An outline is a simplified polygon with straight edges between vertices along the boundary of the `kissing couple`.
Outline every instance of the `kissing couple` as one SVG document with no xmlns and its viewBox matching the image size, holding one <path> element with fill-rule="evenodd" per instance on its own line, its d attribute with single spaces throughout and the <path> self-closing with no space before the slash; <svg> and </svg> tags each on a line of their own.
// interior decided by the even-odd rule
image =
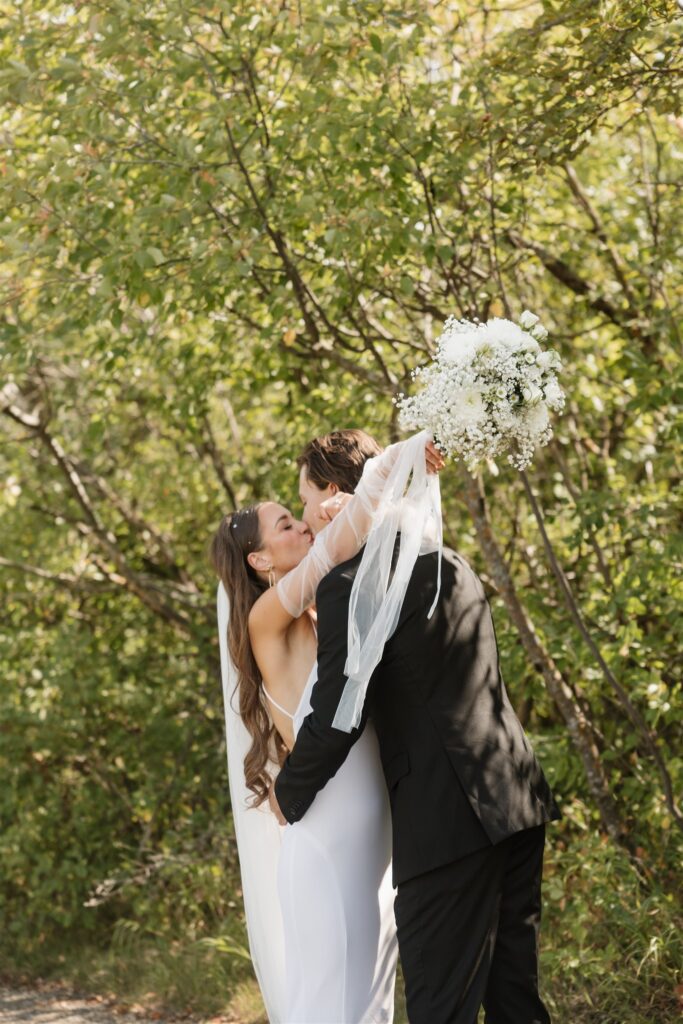
<svg viewBox="0 0 683 1024">
<path fill-rule="evenodd" d="M 400 952 L 410 1024 L 475 1024 L 483 1004 L 486 1024 L 547 1024 L 551 1020 L 538 991 L 538 944 L 545 823 L 560 816 L 546 780 L 508 698 L 501 673 L 493 621 L 482 583 L 462 556 L 443 546 L 439 484 L 443 458 L 427 432 L 383 449 L 362 430 L 340 430 L 310 442 L 298 459 L 302 521 L 274 500 L 224 515 L 211 544 L 212 563 L 219 578 L 218 608 L 231 794 L 251 955 L 270 1021 L 285 1024 L 364 1024 L 393 1021 L 396 956 Z"/>
</svg>

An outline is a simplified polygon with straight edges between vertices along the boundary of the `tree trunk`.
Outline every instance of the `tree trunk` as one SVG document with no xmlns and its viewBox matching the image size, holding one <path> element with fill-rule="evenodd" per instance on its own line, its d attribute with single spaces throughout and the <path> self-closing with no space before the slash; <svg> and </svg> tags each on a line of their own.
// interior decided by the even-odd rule
<svg viewBox="0 0 683 1024">
<path fill-rule="evenodd" d="M 483 485 L 480 479 L 464 471 L 465 489 L 464 498 L 474 523 L 481 550 L 490 574 L 517 630 L 524 649 L 532 664 L 542 674 L 548 691 L 553 699 L 568 730 L 571 740 L 581 759 L 591 794 L 598 809 L 603 829 L 617 842 L 623 842 L 626 830 L 621 821 L 600 756 L 593 727 L 574 697 L 549 653 L 544 648 L 526 611 L 521 602 L 495 537 L 488 513 Z"/>
</svg>

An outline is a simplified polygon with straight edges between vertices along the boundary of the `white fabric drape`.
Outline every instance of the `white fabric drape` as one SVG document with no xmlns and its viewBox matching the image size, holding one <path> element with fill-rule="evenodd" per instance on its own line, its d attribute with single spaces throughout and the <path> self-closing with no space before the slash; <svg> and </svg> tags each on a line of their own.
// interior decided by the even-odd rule
<svg viewBox="0 0 683 1024">
<path fill-rule="evenodd" d="M 229 615 L 229 601 L 222 583 L 218 585 L 217 606 L 230 794 L 238 849 L 249 944 L 252 961 L 270 1024 L 284 1024 L 286 996 L 284 934 L 277 883 L 277 872 L 281 841 L 280 828 L 267 803 L 255 809 L 248 805 L 249 791 L 246 787 L 243 762 L 250 745 L 250 737 L 240 717 L 237 688 L 237 672 L 229 654 L 227 639 Z"/>
<path fill-rule="evenodd" d="M 347 661 L 345 667 L 347 679 L 333 722 L 335 728 L 349 733 L 360 722 L 369 680 L 382 655 L 385 644 L 395 630 L 409 581 L 418 555 L 439 551 L 436 597 L 426 616 L 430 617 L 437 603 L 440 588 L 442 536 L 441 502 L 438 474 L 427 474 L 425 446 L 431 435 L 424 430 L 397 447 L 397 456 L 380 486 L 372 486 L 378 460 L 368 460 L 360 486 L 365 482 L 372 494 L 380 492 L 375 513 L 360 564 L 355 576 L 349 604 Z M 399 550 L 394 572 L 390 582 L 392 563 L 396 541 L 400 535 Z"/>
</svg>

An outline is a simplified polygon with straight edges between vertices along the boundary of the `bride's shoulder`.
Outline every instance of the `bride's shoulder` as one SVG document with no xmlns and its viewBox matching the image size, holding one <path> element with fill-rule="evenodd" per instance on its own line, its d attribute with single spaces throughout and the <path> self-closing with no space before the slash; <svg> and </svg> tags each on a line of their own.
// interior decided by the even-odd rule
<svg viewBox="0 0 683 1024">
<path fill-rule="evenodd" d="M 283 606 L 277 587 L 273 587 L 260 595 L 251 608 L 248 617 L 248 629 L 249 641 L 257 662 L 265 661 L 273 658 L 281 660 L 289 656 L 300 634 L 311 627 L 306 615 L 294 616 Z"/>
<path fill-rule="evenodd" d="M 250 632 L 259 621 L 265 614 L 270 603 L 269 596 L 269 592 L 265 591 L 255 600 L 248 613 L 248 624 Z"/>
<path fill-rule="evenodd" d="M 291 622 L 291 617 L 284 615 L 281 603 L 277 596 L 275 587 L 261 593 L 250 609 L 248 616 L 248 629 L 252 647 L 265 635 L 282 632 Z"/>
</svg>

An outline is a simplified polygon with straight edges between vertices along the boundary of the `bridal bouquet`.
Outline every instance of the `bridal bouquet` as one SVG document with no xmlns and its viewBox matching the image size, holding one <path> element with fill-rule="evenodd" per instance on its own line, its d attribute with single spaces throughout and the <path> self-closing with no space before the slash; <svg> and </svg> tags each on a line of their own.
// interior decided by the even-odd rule
<svg viewBox="0 0 683 1024">
<path fill-rule="evenodd" d="M 482 459 L 492 459 L 505 453 L 510 463 L 521 470 L 529 464 L 536 449 L 548 443 L 552 436 L 550 413 L 562 411 L 566 399 L 555 374 L 562 368 L 560 358 L 555 352 L 540 345 L 547 337 L 547 332 L 535 314 L 525 309 L 518 324 L 506 319 L 494 318 L 485 323 L 449 318 L 438 341 L 435 360 L 428 367 L 415 369 L 412 375 L 423 387 L 411 398 L 401 394 L 394 400 L 400 410 L 399 421 L 405 429 L 429 429 L 442 452 L 456 459 L 462 458 L 471 468 Z"/>
</svg>

